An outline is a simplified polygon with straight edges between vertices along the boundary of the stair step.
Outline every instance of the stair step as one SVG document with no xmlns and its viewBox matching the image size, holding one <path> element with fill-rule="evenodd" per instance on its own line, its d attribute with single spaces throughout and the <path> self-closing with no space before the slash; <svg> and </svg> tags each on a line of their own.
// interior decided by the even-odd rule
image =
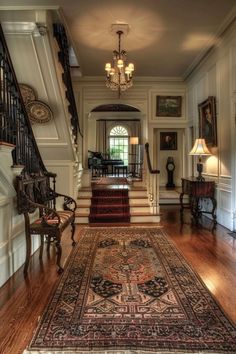
<svg viewBox="0 0 236 354">
<path fill-rule="evenodd" d="M 156 223 L 160 222 L 160 214 L 142 213 L 132 213 L 131 215 L 130 222 L 133 223 Z"/>
<path fill-rule="evenodd" d="M 102 206 L 102 205 L 100 206 L 91 206 L 90 209 L 90 214 L 95 215 L 102 213 L 102 214 L 105 213 L 109 216 L 109 215 L 113 215 L 117 213 L 128 213 L 130 209 L 129 210 L 129 205 L 113 206 L 115 205 Z"/>
<path fill-rule="evenodd" d="M 89 222 L 92 223 L 97 223 L 104 222 L 108 223 L 125 222 L 130 222 L 130 214 L 117 213 L 115 214 L 116 213 L 108 215 L 109 214 L 96 214 L 91 216 L 90 214 L 89 218 Z"/>
</svg>

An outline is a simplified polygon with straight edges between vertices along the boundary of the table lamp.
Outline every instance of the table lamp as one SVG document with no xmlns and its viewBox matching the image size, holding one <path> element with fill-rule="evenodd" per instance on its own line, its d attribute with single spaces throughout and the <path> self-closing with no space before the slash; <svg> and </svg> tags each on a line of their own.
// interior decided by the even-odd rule
<svg viewBox="0 0 236 354">
<path fill-rule="evenodd" d="M 197 156 L 199 157 L 197 165 L 197 169 L 198 175 L 196 179 L 199 181 L 203 181 L 205 180 L 203 176 L 202 177 L 203 166 L 202 162 L 201 157 L 205 155 L 211 155 L 211 153 L 208 149 L 205 142 L 205 139 L 199 138 L 197 139 L 196 139 L 193 147 L 189 154 L 190 155 Z"/>
</svg>

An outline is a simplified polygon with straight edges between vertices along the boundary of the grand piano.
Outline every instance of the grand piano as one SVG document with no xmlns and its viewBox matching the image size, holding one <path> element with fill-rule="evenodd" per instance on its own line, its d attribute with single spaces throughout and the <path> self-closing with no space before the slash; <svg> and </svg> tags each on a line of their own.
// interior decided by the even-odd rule
<svg viewBox="0 0 236 354">
<path fill-rule="evenodd" d="M 114 166 L 123 165 L 124 165 L 124 161 L 121 159 L 112 159 L 104 158 L 103 154 L 99 152 L 88 151 L 89 155 L 88 160 L 88 168 L 93 170 L 92 171 L 92 176 L 94 176 L 98 174 L 101 175 L 106 174 L 104 175 L 109 174 L 113 175 L 114 173 Z"/>
</svg>

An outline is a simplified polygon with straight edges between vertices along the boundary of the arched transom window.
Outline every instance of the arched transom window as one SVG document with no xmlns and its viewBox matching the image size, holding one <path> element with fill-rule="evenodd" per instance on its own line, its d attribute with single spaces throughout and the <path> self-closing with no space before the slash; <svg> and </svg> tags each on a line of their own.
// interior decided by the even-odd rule
<svg viewBox="0 0 236 354">
<path fill-rule="evenodd" d="M 118 125 L 111 129 L 109 137 L 109 146 L 110 158 L 113 159 L 121 159 L 124 161 L 124 165 L 128 165 L 128 144 L 129 140 L 128 135 L 128 131 L 124 126 Z"/>
</svg>

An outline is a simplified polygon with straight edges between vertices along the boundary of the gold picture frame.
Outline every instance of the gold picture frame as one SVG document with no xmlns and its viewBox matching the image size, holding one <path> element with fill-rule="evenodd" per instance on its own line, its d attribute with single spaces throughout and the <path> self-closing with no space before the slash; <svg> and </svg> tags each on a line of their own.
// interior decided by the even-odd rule
<svg viewBox="0 0 236 354">
<path fill-rule="evenodd" d="M 182 114 L 182 96 L 157 96 L 156 99 L 156 116 L 159 117 L 180 117 Z"/>
<path fill-rule="evenodd" d="M 198 105 L 199 115 L 199 136 L 200 138 L 204 138 L 207 145 L 211 147 L 211 146 L 217 146 L 217 130 L 216 109 L 216 101 L 214 96 L 209 96 L 207 99 Z"/>
</svg>

